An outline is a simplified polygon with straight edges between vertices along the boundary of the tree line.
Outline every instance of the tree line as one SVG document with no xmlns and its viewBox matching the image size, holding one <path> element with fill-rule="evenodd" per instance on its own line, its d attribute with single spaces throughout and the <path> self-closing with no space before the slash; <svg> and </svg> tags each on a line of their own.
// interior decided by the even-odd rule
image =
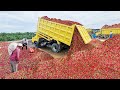
<svg viewBox="0 0 120 90">
<path fill-rule="evenodd" d="M 16 33 L 0 33 L 0 41 L 11 41 L 20 40 L 24 38 L 31 39 L 32 39 L 33 36 L 35 36 L 35 32 L 26 32 L 24 33 L 18 32 Z"/>
</svg>

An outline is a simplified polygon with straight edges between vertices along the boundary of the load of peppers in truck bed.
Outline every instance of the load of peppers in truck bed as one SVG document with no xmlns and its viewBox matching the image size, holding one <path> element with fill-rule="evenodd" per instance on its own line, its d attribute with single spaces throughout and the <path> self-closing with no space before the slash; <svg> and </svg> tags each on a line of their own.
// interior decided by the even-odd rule
<svg viewBox="0 0 120 90">
<path fill-rule="evenodd" d="M 58 23 L 68 25 L 70 26 L 74 24 L 81 25 L 83 24 L 80 24 L 80 23 L 68 20 L 64 20 L 53 18 L 49 18 L 46 16 L 44 16 L 40 18 L 47 20 Z"/>
</svg>

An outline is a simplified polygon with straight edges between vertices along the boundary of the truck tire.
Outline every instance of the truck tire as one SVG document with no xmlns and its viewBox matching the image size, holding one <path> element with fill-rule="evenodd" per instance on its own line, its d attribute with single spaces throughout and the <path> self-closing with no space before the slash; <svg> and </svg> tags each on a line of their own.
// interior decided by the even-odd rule
<svg viewBox="0 0 120 90">
<path fill-rule="evenodd" d="M 35 47 L 39 48 L 38 42 L 36 40 L 34 43 Z"/>
<path fill-rule="evenodd" d="M 47 42 L 44 38 L 40 38 L 39 40 L 38 47 L 41 48 L 46 46 Z"/>
<path fill-rule="evenodd" d="M 39 43 L 39 47 L 45 47 L 47 42 L 43 42 L 45 41 Z"/>
<path fill-rule="evenodd" d="M 60 45 L 56 44 L 58 43 L 53 43 L 51 48 L 53 52 L 54 52 L 58 53 L 61 49 L 60 50 Z"/>
</svg>

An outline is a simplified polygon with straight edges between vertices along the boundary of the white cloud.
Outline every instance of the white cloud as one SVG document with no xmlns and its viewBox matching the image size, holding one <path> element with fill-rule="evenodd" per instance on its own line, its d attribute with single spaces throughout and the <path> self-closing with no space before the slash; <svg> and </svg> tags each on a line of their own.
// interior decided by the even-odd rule
<svg viewBox="0 0 120 90">
<path fill-rule="evenodd" d="M 0 13 L 1 18 L 2 17 L 6 17 L 10 19 L 13 19 L 21 21 L 25 21 L 25 19 L 20 17 L 19 16 L 7 13 Z"/>
<path fill-rule="evenodd" d="M 14 25 L 4 24 L 0 24 L 0 29 L 5 29 L 3 28 L 8 29 L 13 29 L 23 27 L 21 26 Z"/>
<path fill-rule="evenodd" d="M 11 29 L 12 31 L 12 29 L 28 31 L 32 31 L 33 29 L 36 30 L 37 26 L 38 17 L 45 16 L 47 16 L 51 18 L 67 19 L 71 20 L 76 21 L 82 24 L 87 28 L 100 28 L 105 24 L 110 24 L 119 23 L 120 19 L 120 11 L 0 11 L 0 30 L 4 29 L 8 28 L 6 29 Z"/>
</svg>

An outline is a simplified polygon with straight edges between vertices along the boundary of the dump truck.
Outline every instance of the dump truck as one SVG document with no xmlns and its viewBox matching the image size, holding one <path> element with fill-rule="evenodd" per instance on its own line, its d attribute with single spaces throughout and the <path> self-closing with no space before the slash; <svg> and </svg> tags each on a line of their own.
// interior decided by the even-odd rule
<svg viewBox="0 0 120 90">
<path fill-rule="evenodd" d="M 107 29 L 101 29 L 100 32 L 96 33 L 99 34 L 104 34 L 109 35 L 111 30 L 113 33 L 114 34 L 120 34 L 120 28 L 109 28 Z"/>
<path fill-rule="evenodd" d="M 113 35 L 118 34 L 120 34 L 120 28 L 108 28 L 106 29 L 100 29 L 100 31 L 96 33 L 97 36 L 101 38 L 109 38 L 110 33 L 112 30 Z"/>
<path fill-rule="evenodd" d="M 61 51 L 63 48 L 67 48 L 70 47 L 72 41 L 73 33 L 74 35 L 75 26 L 78 29 L 79 33 L 81 36 L 85 44 L 88 44 L 91 40 L 91 38 L 84 26 L 75 24 L 71 25 L 71 26 L 59 23 L 58 23 L 51 21 L 41 18 L 38 18 L 37 29 L 36 34 L 33 38 L 32 36 L 32 43 L 35 44 L 35 45 L 37 48 L 48 47 L 52 49 L 52 51 L 57 53 Z"/>
</svg>

